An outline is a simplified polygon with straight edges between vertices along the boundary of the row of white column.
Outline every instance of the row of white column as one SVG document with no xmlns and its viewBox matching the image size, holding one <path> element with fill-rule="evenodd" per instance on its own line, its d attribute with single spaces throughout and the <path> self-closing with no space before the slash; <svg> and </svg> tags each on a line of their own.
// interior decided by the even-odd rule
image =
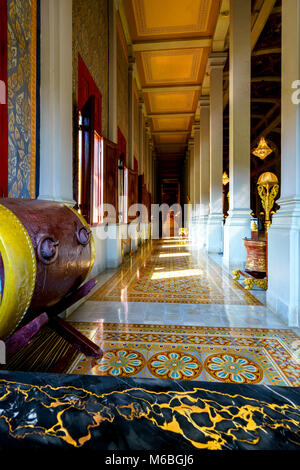
<svg viewBox="0 0 300 470">
<path fill-rule="evenodd" d="M 200 115 L 200 123 L 196 122 L 194 128 L 194 138 L 190 141 L 188 153 L 189 167 L 189 192 L 192 205 L 191 232 L 197 246 L 213 253 L 223 253 L 223 265 L 228 269 L 243 267 L 246 259 L 246 253 L 242 238 L 250 236 L 250 151 L 251 33 L 251 0 L 230 0 L 230 32 L 229 111 L 230 123 L 229 174 L 230 178 L 229 195 L 229 214 L 224 225 L 222 201 L 223 131 L 223 75 L 224 55 L 213 53 L 209 59 L 211 86 L 210 96 L 204 96 L 199 99 Z M 282 144 L 281 167 L 281 196 L 278 202 L 280 209 L 274 216 L 268 237 L 268 272 L 269 286 L 267 294 L 268 305 L 277 312 L 292 326 L 300 326 L 300 107 L 299 100 L 292 100 L 294 81 L 300 79 L 300 0 L 284 0 L 282 10 Z"/>
<path fill-rule="evenodd" d="M 210 74 L 210 96 L 204 96 L 199 100 L 200 116 L 200 123 L 196 123 L 194 127 L 194 147 L 190 153 L 191 165 L 191 193 L 194 206 L 193 212 L 192 225 L 197 225 L 197 244 L 209 252 L 218 253 L 224 252 L 224 263 L 228 268 L 241 265 L 245 260 L 245 253 L 241 238 L 248 235 L 250 231 L 250 160 L 249 156 L 250 142 L 250 88 L 251 66 L 251 0 L 240 2 L 236 0 L 231 0 L 230 17 L 230 98 L 229 102 L 230 114 L 230 203 L 229 215 L 224 228 L 223 215 L 223 195 L 222 184 L 223 162 L 223 70 L 228 54 L 220 53 L 211 53 L 208 63 Z"/>
</svg>

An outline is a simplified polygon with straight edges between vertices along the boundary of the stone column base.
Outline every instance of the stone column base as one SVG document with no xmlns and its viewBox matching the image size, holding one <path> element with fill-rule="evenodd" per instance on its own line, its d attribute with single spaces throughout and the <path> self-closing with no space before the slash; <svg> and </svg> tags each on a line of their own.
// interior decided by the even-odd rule
<svg viewBox="0 0 300 470">
<path fill-rule="evenodd" d="M 229 270 L 236 269 L 243 269 L 246 261 L 246 250 L 243 242 L 243 238 L 248 237 L 250 238 L 251 232 L 250 219 L 251 221 L 250 210 L 230 210 L 224 228 L 224 246 L 223 263 L 225 268 Z"/>
<path fill-rule="evenodd" d="M 293 327 L 300 327 L 300 197 L 277 200 L 280 207 L 279 211 L 273 216 L 272 224 L 268 233 L 268 281 L 267 304 L 270 308 L 278 313 L 288 326 Z"/>
<path fill-rule="evenodd" d="M 107 243 L 107 250 L 106 254 L 107 264 L 107 268 L 117 268 L 122 262 L 122 239 L 126 240 L 128 236 L 127 230 L 127 224 L 122 224 L 116 223 L 118 224 L 110 224 L 108 228 L 109 230 L 109 235 L 106 241 Z"/>
<path fill-rule="evenodd" d="M 206 238 L 206 250 L 211 253 L 223 253 L 223 214 L 210 214 L 207 221 Z"/>
<path fill-rule="evenodd" d="M 206 248 L 207 240 L 207 231 L 208 215 L 200 215 L 198 221 L 197 229 L 198 237 L 198 246 L 200 249 L 204 249 Z"/>
</svg>

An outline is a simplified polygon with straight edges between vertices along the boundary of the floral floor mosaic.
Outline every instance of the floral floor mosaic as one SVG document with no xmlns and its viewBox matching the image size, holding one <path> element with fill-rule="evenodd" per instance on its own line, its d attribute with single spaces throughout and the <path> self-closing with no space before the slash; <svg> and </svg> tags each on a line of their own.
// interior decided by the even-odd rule
<svg viewBox="0 0 300 470">
<path fill-rule="evenodd" d="M 124 377 L 153 378 L 235 383 L 240 384 L 256 384 L 294 386 L 300 386 L 300 358 L 299 354 L 300 340 L 291 330 L 237 328 L 198 327 L 188 326 L 123 324 L 96 322 L 74 322 L 72 325 L 103 348 L 104 354 L 102 360 L 89 359 L 80 354 L 66 372 L 73 374 L 84 374 L 101 376 Z"/>
<path fill-rule="evenodd" d="M 100 301 L 167 302 L 176 303 L 246 305 L 262 305 L 259 301 L 228 274 L 221 269 L 215 262 L 206 256 L 199 256 L 196 261 L 191 255 L 188 244 L 184 244 L 182 241 L 172 240 L 159 240 L 152 241 L 152 246 L 142 250 L 140 254 L 127 260 L 116 274 L 97 291 L 89 300 Z"/>
</svg>

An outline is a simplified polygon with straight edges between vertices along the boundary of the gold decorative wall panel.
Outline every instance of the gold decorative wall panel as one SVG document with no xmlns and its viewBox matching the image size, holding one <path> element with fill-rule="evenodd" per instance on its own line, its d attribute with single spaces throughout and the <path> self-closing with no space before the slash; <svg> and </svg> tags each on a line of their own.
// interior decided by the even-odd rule
<svg viewBox="0 0 300 470">
<path fill-rule="evenodd" d="M 8 16 L 8 133 L 9 142 L 8 163 L 8 189 L 10 197 L 35 198 L 36 136 L 36 102 L 37 34 L 37 0 L 8 0 L 7 6 Z"/>
</svg>

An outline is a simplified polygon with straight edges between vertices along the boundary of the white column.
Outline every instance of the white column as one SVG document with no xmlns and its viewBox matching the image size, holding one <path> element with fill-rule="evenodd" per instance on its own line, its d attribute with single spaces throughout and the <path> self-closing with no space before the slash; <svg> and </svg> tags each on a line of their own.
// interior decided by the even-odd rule
<svg viewBox="0 0 300 470">
<path fill-rule="evenodd" d="M 154 145 L 152 140 L 151 138 L 149 149 L 149 163 L 148 170 L 149 174 L 148 185 L 148 190 L 152 195 L 152 177 L 153 177 L 152 173 L 153 165 L 152 167 L 153 161 L 153 153 Z"/>
<path fill-rule="evenodd" d="M 109 24 L 109 92 L 109 117 L 108 130 L 109 134 L 108 136 L 111 141 L 117 143 L 117 85 L 116 87 L 117 79 L 117 29 L 116 24 L 117 4 L 117 0 L 112 0 L 108 2 Z"/>
<path fill-rule="evenodd" d="M 200 188 L 200 214 L 199 221 L 200 243 L 200 248 L 206 247 L 207 231 L 207 226 L 209 211 L 210 189 L 210 100 L 209 96 L 204 96 L 199 99 L 200 115 L 200 159 L 201 163 L 200 180 L 199 184 Z"/>
<path fill-rule="evenodd" d="M 268 235 L 268 281 L 267 302 L 270 307 L 279 313 L 289 326 L 300 326 L 300 118 L 299 85 L 296 98 L 293 82 L 300 79 L 300 0 L 284 0 L 282 4 L 282 98 L 281 157 L 281 191 L 280 198 L 277 202 L 280 208 L 274 216 Z"/>
<path fill-rule="evenodd" d="M 195 121 L 194 128 L 194 194 L 195 212 L 195 216 L 198 217 L 199 216 L 200 194 L 200 123 L 199 121 Z"/>
<path fill-rule="evenodd" d="M 139 162 L 138 175 L 142 175 L 144 171 L 144 133 L 143 116 L 143 112 L 144 102 L 142 98 L 140 98 L 139 103 Z"/>
<path fill-rule="evenodd" d="M 210 211 L 207 226 L 207 240 L 206 247 L 208 252 L 218 253 L 223 252 L 223 191 L 222 184 L 223 162 L 223 70 L 227 56 L 227 54 L 221 53 L 214 53 L 209 56 L 210 79 Z"/>
<path fill-rule="evenodd" d="M 250 90 L 251 68 L 251 0 L 230 0 L 230 60 L 229 93 L 230 139 L 229 164 L 229 173 L 230 181 L 229 192 L 230 196 L 229 203 L 229 212 L 224 231 L 224 266 L 228 269 L 243 267 L 246 259 L 246 252 L 242 238 L 250 236 L 250 118 Z"/>
<path fill-rule="evenodd" d="M 158 156 L 154 155 L 153 162 L 153 203 L 156 203 L 157 195 L 157 157 Z"/>
<path fill-rule="evenodd" d="M 146 188 L 148 191 L 149 183 L 149 162 L 150 144 L 150 128 L 148 125 L 146 128 L 146 146 L 145 165 L 145 182 Z"/>
<path fill-rule="evenodd" d="M 73 179 L 72 120 L 73 115 L 72 104 L 72 0 L 42 0 L 41 5 L 41 88 L 40 95 L 41 99 L 40 166 L 40 182 L 39 199 L 60 201 L 72 205 L 76 204 L 73 198 Z"/>
<path fill-rule="evenodd" d="M 194 128 L 194 203 L 193 210 L 192 221 L 194 228 L 194 237 L 193 242 L 195 245 L 195 247 L 199 247 L 200 241 L 200 233 L 198 227 L 199 221 L 200 199 L 200 125 L 199 121 L 195 121 Z"/>
<path fill-rule="evenodd" d="M 128 164 L 130 169 L 134 169 L 134 127 L 135 129 L 134 122 L 134 102 L 135 98 L 134 93 L 134 82 L 135 64 L 135 60 L 133 57 L 129 57 L 128 74 Z"/>
<path fill-rule="evenodd" d="M 188 199 L 184 202 L 187 203 L 189 199 L 190 201 L 190 155 L 188 149 L 186 151 L 186 161 L 187 169 L 186 167 L 187 172 L 187 176 L 186 193 Z"/>
<path fill-rule="evenodd" d="M 195 239 L 195 235 L 196 235 L 194 215 L 195 213 L 195 188 L 196 184 L 195 177 L 195 160 L 194 155 L 195 157 L 194 146 L 194 138 L 190 138 L 188 144 L 190 159 L 190 198 L 191 202 L 189 228 L 189 237 L 192 243 L 192 244 L 196 244 Z"/>
<path fill-rule="evenodd" d="M 188 145 L 190 157 L 190 196 L 191 204 L 194 205 L 195 201 L 195 175 L 194 156 L 194 140 L 192 139 L 190 139 Z"/>
</svg>

